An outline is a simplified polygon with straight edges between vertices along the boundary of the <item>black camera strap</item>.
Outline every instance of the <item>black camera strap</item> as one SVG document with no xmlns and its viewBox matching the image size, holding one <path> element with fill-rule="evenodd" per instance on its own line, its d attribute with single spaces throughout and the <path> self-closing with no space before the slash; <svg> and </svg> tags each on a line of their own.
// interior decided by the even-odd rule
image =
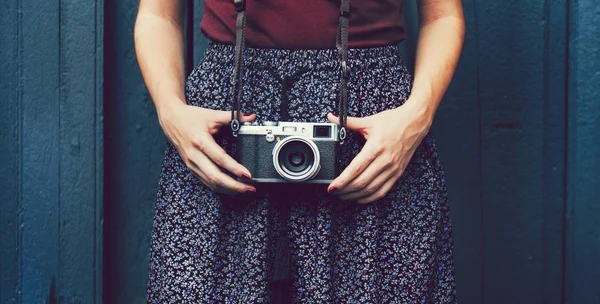
<svg viewBox="0 0 600 304">
<path fill-rule="evenodd" d="M 348 40 L 350 9 L 349 0 L 341 0 L 339 22 L 336 37 L 336 48 L 338 53 L 340 64 L 340 93 L 338 102 L 339 114 L 339 143 L 342 145 L 347 135 L 346 125 L 348 102 L 348 89 L 349 69 L 347 61 L 348 59 Z M 231 120 L 230 125 L 232 133 L 236 137 L 241 125 L 239 120 L 241 108 L 242 90 L 242 80 L 241 71 L 243 63 L 242 60 L 245 43 L 246 9 L 246 0 L 234 0 L 235 9 L 237 13 L 236 24 L 236 36 L 234 69 L 233 80 L 233 105 L 231 113 Z"/>
<path fill-rule="evenodd" d="M 349 0 L 341 0 L 340 10 L 339 23 L 336 35 L 336 49 L 338 53 L 340 64 L 340 93 L 338 101 L 339 115 L 339 137 L 340 149 L 347 135 L 345 126 L 346 124 L 348 101 L 348 90 L 349 68 L 347 63 L 348 57 L 348 42 L 349 20 L 350 9 Z M 242 79 L 241 70 L 243 66 L 242 60 L 245 44 L 246 6 L 245 0 L 234 0 L 235 9 L 237 13 L 236 24 L 236 37 L 234 67 L 234 72 L 232 80 L 233 88 L 233 103 L 231 113 L 231 120 L 230 125 L 233 136 L 236 137 L 241 126 L 239 119 L 241 110 L 242 88 Z M 275 252 L 275 266 L 270 283 L 275 301 L 284 303 L 288 302 L 285 298 L 288 293 L 290 287 L 291 266 L 290 243 L 287 237 L 289 228 L 285 223 L 278 230 L 278 234 Z M 288 203 L 281 199 L 276 199 L 280 205 L 281 220 L 286 221 L 289 219 L 291 208 Z"/>
<path fill-rule="evenodd" d="M 239 118 L 241 109 L 242 89 L 242 79 L 241 72 L 243 51 L 245 46 L 245 29 L 246 21 L 245 0 L 234 0 L 235 9 L 237 13 L 236 22 L 236 37 L 234 65 L 234 72 L 232 81 L 233 83 L 233 103 L 230 126 L 234 137 L 236 137 L 241 125 Z"/>
</svg>

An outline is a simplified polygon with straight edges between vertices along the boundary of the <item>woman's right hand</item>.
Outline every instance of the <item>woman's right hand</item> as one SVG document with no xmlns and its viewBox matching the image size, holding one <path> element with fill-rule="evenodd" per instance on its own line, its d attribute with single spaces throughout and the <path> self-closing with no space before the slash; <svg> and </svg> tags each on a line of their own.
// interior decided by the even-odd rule
<svg viewBox="0 0 600 304">
<path fill-rule="evenodd" d="M 239 177 L 251 178 L 250 172 L 230 156 L 216 142 L 212 136 L 224 126 L 229 126 L 232 112 L 207 109 L 190 105 L 181 102 L 176 104 L 171 104 L 170 108 L 159 111 L 159 118 L 160 124 L 165 134 L 175 146 L 186 165 L 206 186 L 216 192 L 227 194 L 232 194 L 250 192 L 256 192 L 256 188 L 251 185 L 242 183 L 221 171 L 219 166 Z M 256 118 L 255 114 L 246 115 L 240 114 L 240 123 L 252 121 Z"/>
</svg>

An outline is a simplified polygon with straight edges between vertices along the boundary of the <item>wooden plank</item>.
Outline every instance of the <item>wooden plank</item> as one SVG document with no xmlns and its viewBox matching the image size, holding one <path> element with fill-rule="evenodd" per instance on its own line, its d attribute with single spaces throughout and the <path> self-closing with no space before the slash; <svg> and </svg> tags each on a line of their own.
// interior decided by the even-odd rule
<svg viewBox="0 0 600 304">
<path fill-rule="evenodd" d="M 597 290 L 597 283 L 600 279 L 600 225 L 598 219 L 600 212 L 600 179 L 598 175 L 600 171 L 600 109 L 598 85 L 600 81 L 600 61 L 598 56 L 600 52 L 600 44 L 597 30 L 600 25 L 600 8 L 595 0 L 576 0 L 570 2 L 569 49 L 568 149 L 567 190 L 567 208 L 566 303 L 600 303 L 600 294 Z"/>
<path fill-rule="evenodd" d="M 543 159 L 544 145 L 544 79 L 545 65 L 540 55 L 545 53 L 545 24 L 540 21 L 546 10 L 544 2 L 520 0 L 505 1 L 476 1 L 481 118 L 483 211 L 484 297 L 485 303 L 540 303 L 544 289 L 542 278 L 544 250 L 542 239 L 545 225 L 540 215 L 544 213 L 545 203 L 542 197 L 544 186 L 543 168 L 547 165 Z"/>
<path fill-rule="evenodd" d="M 543 152 L 543 210 L 541 216 L 543 223 L 541 240 L 542 244 L 542 265 L 541 282 L 542 288 L 541 303 L 564 303 L 564 237 L 565 229 L 564 225 L 566 189 L 565 185 L 566 133 L 566 125 L 567 67 L 565 58 L 567 57 L 567 0 L 548 0 L 545 15 L 545 41 L 544 62 L 545 66 L 544 77 L 545 84 L 543 102 L 544 119 L 543 123 L 544 131 L 543 139 L 544 143 Z"/>
<path fill-rule="evenodd" d="M 441 162 L 446 172 L 454 237 L 454 243 L 457 292 L 461 303 L 483 303 L 483 292 L 482 224 L 481 175 L 480 118 L 477 74 L 478 70 L 477 37 L 475 2 L 471 0 L 463 2 L 466 25 L 466 36 L 462 54 L 454 79 L 436 115 L 433 130 L 438 146 Z"/>
<path fill-rule="evenodd" d="M 54 0 L 40 2 L 22 2 L 20 10 L 22 29 L 22 100 L 22 198 L 21 202 L 22 220 L 20 224 L 22 245 L 20 249 L 22 256 L 22 303 L 41 303 L 45 301 L 58 301 L 56 295 L 57 275 L 59 267 L 58 240 L 60 231 L 59 222 L 59 179 L 60 175 L 59 138 L 59 93 L 57 89 L 59 85 L 59 17 L 60 4 Z"/>
<path fill-rule="evenodd" d="M 103 180 L 104 176 L 104 93 L 104 68 L 105 64 L 104 57 L 104 50 L 105 38 L 104 33 L 105 21 L 105 0 L 96 0 L 96 12 L 95 16 L 96 22 L 96 41 L 95 58 L 96 62 L 95 71 L 95 107 L 96 111 L 95 124 L 95 143 L 96 147 L 95 154 L 95 201 L 97 202 L 95 206 L 95 219 L 96 227 L 94 267 L 96 271 L 95 293 L 94 296 L 96 303 L 105 303 L 103 289 L 104 267 L 103 256 L 104 250 L 103 246 L 104 242 L 103 217 L 104 219 L 104 184 Z"/>
<path fill-rule="evenodd" d="M 132 30 L 139 1 L 135 0 L 107 1 L 105 12 L 105 62 L 110 62 L 105 67 L 104 99 L 105 103 L 105 139 L 104 160 L 105 164 L 104 187 L 105 269 L 104 286 L 105 296 L 104 301 L 108 303 L 145 303 L 149 260 L 148 250 L 162 156 L 164 151 L 165 138 L 158 123 L 155 109 L 141 77 L 134 52 Z"/>
<path fill-rule="evenodd" d="M 97 282 L 102 278 L 100 269 L 96 269 L 96 260 L 101 258 L 101 251 L 97 247 L 97 239 L 101 233 L 101 227 L 97 213 L 101 201 L 97 200 L 96 192 L 98 187 L 97 171 L 99 167 L 96 150 L 102 148 L 96 138 L 99 132 L 99 119 L 97 93 L 97 68 L 103 65 L 96 60 L 98 39 L 96 30 L 103 25 L 97 23 L 98 4 L 95 0 L 82 1 L 62 0 L 60 4 L 60 70 L 60 177 L 60 221 L 59 260 L 60 266 L 57 289 L 61 302 L 74 303 L 101 303 Z"/>
<path fill-rule="evenodd" d="M 19 236 L 18 231 L 19 223 L 18 212 L 20 201 L 20 113 L 19 107 L 20 99 L 20 72 L 19 57 L 20 21 L 18 13 L 18 1 L 6 1 L 0 21 L 0 58 L 4 58 L 0 62 L 0 148 L 0 172 L 3 172 L 0 176 L 0 201 L 2 205 L 0 209 L 0 303 L 17 303 L 19 294 L 19 253 L 17 249 L 19 245 Z"/>
</svg>

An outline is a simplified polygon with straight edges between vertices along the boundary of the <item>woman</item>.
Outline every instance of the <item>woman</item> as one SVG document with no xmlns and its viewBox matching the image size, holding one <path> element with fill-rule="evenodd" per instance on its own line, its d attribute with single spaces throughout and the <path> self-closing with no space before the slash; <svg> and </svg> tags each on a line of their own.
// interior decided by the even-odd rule
<svg viewBox="0 0 600 304">
<path fill-rule="evenodd" d="M 150 303 L 369 303 L 456 302 L 451 228 L 444 176 L 432 137 L 428 133 L 436 110 L 454 72 L 464 37 L 464 22 L 460 0 L 420 0 L 420 30 L 414 79 L 408 72 L 396 47 L 405 37 L 399 0 L 352 0 L 350 14 L 341 13 L 339 1 L 249 1 L 237 11 L 232 0 L 205 0 L 201 29 L 211 42 L 202 60 L 187 79 L 184 74 L 182 22 L 184 1 L 141 0 L 135 28 L 136 51 L 143 76 L 157 109 L 159 121 L 169 140 L 159 184 L 152 238 L 148 298 Z M 349 18 L 347 98 L 347 128 L 350 132 L 341 149 L 341 173 L 326 187 L 313 184 L 275 184 L 246 182 L 253 174 L 232 157 L 236 144 L 230 128 L 233 95 L 241 91 L 239 122 L 262 121 L 325 122 L 339 123 L 338 98 L 343 96 L 339 55 L 344 52 L 335 38 L 344 18 Z M 233 88 L 235 57 L 236 17 L 247 12 L 246 43 L 241 62 L 239 90 Z"/>
</svg>

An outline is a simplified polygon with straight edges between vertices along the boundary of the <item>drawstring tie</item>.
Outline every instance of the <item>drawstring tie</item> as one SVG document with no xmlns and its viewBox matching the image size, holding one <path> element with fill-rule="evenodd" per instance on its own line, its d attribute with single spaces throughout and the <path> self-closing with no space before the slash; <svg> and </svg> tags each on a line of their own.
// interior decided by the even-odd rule
<svg viewBox="0 0 600 304">
<path fill-rule="evenodd" d="M 280 207 L 280 211 L 281 225 L 277 231 L 277 238 L 275 252 L 275 267 L 273 272 L 272 285 L 288 284 L 291 279 L 291 248 L 289 237 L 289 228 L 290 208 L 289 203 L 282 201 L 286 198 L 277 199 L 277 203 Z M 295 71 L 292 75 L 280 77 L 272 67 L 266 68 L 281 85 L 280 96 L 281 101 L 280 110 L 280 121 L 289 121 L 289 101 L 288 92 L 300 75 L 309 71 L 307 67 L 302 67 Z"/>
</svg>

